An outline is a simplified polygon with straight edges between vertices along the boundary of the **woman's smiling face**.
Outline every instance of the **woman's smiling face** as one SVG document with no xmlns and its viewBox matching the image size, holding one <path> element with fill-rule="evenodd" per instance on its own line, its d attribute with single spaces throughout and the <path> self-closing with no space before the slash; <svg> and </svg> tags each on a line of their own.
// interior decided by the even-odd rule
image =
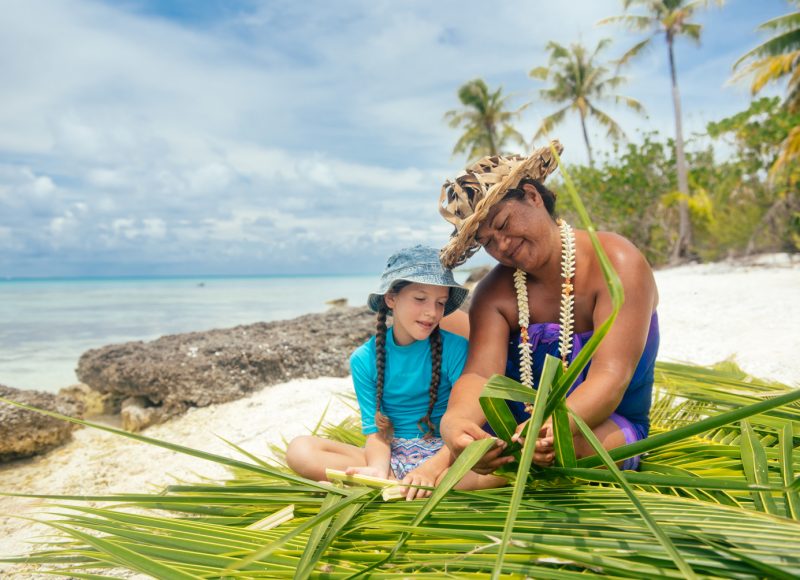
<svg viewBox="0 0 800 580">
<path fill-rule="evenodd" d="M 408 345 L 417 340 L 426 340 L 436 327 L 443 316 L 445 307 L 449 297 L 449 288 L 444 286 L 413 283 L 403 287 L 398 293 L 387 293 L 384 298 L 387 305 L 393 312 L 393 331 L 395 343 L 402 346 Z"/>
<path fill-rule="evenodd" d="M 540 196 L 531 185 L 524 185 L 525 196 L 521 199 L 510 199 L 500 202 L 491 209 L 487 217 L 477 230 L 476 241 L 483 246 L 487 253 L 503 265 L 528 270 L 549 255 L 549 249 L 542 247 L 542 243 L 549 239 L 549 232 L 555 224 L 545 208 Z"/>
</svg>

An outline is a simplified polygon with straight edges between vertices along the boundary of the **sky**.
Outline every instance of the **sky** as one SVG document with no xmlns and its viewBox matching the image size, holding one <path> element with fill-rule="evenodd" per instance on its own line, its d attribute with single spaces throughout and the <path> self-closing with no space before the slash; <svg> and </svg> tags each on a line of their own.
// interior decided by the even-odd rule
<svg viewBox="0 0 800 580">
<path fill-rule="evenodd" d="M 531 68 L 547 64 L 547 42 L 594 44 L 604 37 L 614 41 L 603 55 L 614 59 L 641 38 L 614 26 L 596 26 L 599 19 L 623 13 L 621 0 L 475 2 L 471 0 L 344 0 L 339 2 L 276 0 L 0 0 L 0 278 L 89 276 L 341 274 L 378 272 L 391 252 L 413 244 L 444 245 L 451 229 L 436 210 L 441 183 L 461 171 L 467 159 L 451 154 L 459 133 L 442 120 L 445 112 L 458 107 L 457 89 L 477 77 L 509 94 L 511 107 L 529 103 L 516 126 L 530 141 L 541 119 L 557 108 L 536 98 L 544 84 L 527 76 Z M 745 109 L 751 98 L 746 84 L 730 84 L 731 66 L 740 56 L 766 38 L 756 25 L 792 10 L 787 0 L 729 0 L 722 9 L 713 6 L 695 18 L 704 27 L 702 44 L 678 40 L 676 58 L 689 148 L 708 145 L 700 136 L 706 123 Z M 665 43 L 658 38 L 649 51 L 623 72 L 630 82 L 618 91 L 640 100 L 647 110 L 646 118 L 603 104 L 634 142 L 646 130 L 672 136 L 674 126 Z M 587 158 L 577 121 L 572 119 L 553 133 L 565 145 L 564 163 L 585 163 Z M 597 150 L 611 149 L 604 130 L 589 124 L 590 139 Z"/>
</svg>

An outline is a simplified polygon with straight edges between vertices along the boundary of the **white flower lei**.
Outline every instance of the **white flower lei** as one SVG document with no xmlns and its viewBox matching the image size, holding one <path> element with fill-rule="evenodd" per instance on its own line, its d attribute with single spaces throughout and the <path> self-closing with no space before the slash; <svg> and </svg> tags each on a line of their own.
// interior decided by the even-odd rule
<svg viewBox="0 0 800 580">
<path fill-rule="evenodd" d="M 574 328 L 574 308 L 573 281 L 575 273 L 575 237 L 573 229 L 563 219 L 558 219 L 557 223 L 559 227 L 561 242 L 561 275 L 563 279 L 560 312 L 559 352 L 561 356 L 563 370 L 567 369 L 569 356 L 572 349 L 572 340 Z M 520 342 L 518 346 L 520 357 L 520 382 L 529 388 L 533 388 L 532 348 L 529 342 L 528 330 L 530 315 L 527 288 L 527 273 L 518 268 L 514 273 L 514 284 L 516 292 L 520 333 Z M 526 411 L 530 412 L 530 405 L 526 405 Z"/>
</svg>

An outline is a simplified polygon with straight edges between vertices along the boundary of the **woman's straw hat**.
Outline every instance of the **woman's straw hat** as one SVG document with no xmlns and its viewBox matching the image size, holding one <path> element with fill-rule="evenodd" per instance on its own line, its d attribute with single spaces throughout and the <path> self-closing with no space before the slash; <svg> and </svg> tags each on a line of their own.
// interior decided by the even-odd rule
<svg viewBox="0 0 800 580">
<path fill-rule="evenodd" d="M 453 268 L 462 264 L 481 247 L 475 240 L 478 228 L 487 215 L 492 206 L 503 199 L 508 190 L 517 187 L 522 179 L 527 178 L 543 182 L 558 166 L 551 147 L 560 155 L 564 147 L 555 139 L 548 145 L 534 150 L 528 157 L 516 156 L 499 156 L 485 157 L 468 167 L 452 181 L 448 180 L 443 184 L 439 201 L 439 212 L 449 222 L 455 226 L 455 230 L 446 246 L 440 251 L 440 258 L 445 268 Z"/>
</svg>

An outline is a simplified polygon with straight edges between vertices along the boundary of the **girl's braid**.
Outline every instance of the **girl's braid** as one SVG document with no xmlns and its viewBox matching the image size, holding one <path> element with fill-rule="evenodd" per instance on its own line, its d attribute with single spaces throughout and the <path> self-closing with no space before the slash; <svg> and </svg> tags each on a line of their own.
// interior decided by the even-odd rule
<svg viewBox="0 0 800 580">
<path fill-rule="evenodd" d="M 383 414 L 381 410 L 384 382 L 386 355 L 385 347 L 387 330 L 386 320 L 389 309 L 383 301 L 377 313 L 377 329 L 375 343 L 377 376 L 376 377 L 376 404 L 375 423 L 383 437 L 387 440 L 391 438 L 393 427 L 389 418 Z"/>
<path fill-rule="evenodd" d="M 442 356 L 442 340 L 438 325 L 433 331 L 429 338 L 430 342 L 431 358 L 432 365 L 431 372 L 431 381 L 429 389 L 429 403 L 427 413 L 418 423 L 420 430 L 425 432 L 424 438 L 434 437 L 435 427 L 431 420 L 431 416 L 438 397 L 438 389 L 440 380 Z"/>
</svg>

